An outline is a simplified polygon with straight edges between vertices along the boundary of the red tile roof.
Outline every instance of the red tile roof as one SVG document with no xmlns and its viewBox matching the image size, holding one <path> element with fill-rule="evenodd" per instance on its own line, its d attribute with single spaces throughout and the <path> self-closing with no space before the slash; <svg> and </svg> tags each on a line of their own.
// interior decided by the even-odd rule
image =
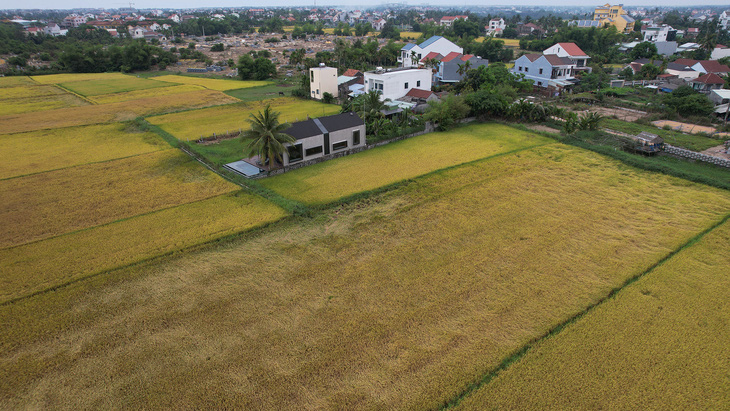
<svg viewBox="0 0 730 411">
<path fill-rule="evenodd" d="M 421 59 L 421 61 L 424 61 L 428 59 L 439 60 L 444 57 L 442 55 L 436 52 L 429 52 L 428 54 Z"/>
<path fill-rule="evenodd" d="M 524 56 L 528 58 L 531 62 L 533 62 L 542 56 L 542 54 L 536 53 L 531 53 L 529 54 L 525 54 Z"/>
<path fill-rule="evenodd" d="M 364 76 L 363 75 L 363 73 L 358 70 L 354 69 L 347 69 L 343 74 L 343 76 L 354 77 Z"/>
<path fill-rule="evenodd" d="M 730 72 L 730 67 L 722 64 L 715 60 L 705 60 L 703 61 L 699 61 L 700 65 L 702 66 L 706 73 L 726 73 Z"/>
<path fill-rule="evenodd" d="M 467 61 L 473 57 L 475 56 L 471 54 L 466 54 L 468 55 L 463 55 L 459 58 L 463 61 Z"/>
<path fill-rule="evenodd" d="M 576 44 L 571 42 L 572 43 L 557 43 L 571 56 L 587 56 L 587 54 L 579 48 Z"/>
<path fill-rule="evenodd" d="M 674 63 L 685 65 L 690 67 L 694 65 L 698 62 L 698 60 L 688 59 L 681 58 L 676 60 L 675 59 Z"/>
<path fill-rule="evenodd" d="M 407 96 L 415 98 L 428 99 L 434 92 L 430 90 L 424 90 L 415 88 L 411 88 L 406 95 Z"/>
<path fill-rule="evenodd" d="M 444 62 L 448 62 L 462 55 L 460 54 L 462 53 L 455 52 L 451 52 L 445 56 L 441 61 Z"/>
<path fill-rule="evenodd" d="M 699 77 L 692 82 L 695 82 L 707 84 L 725 84 L 725 80 L 721 77 L 716 74 L 712 73 L 710 73 Z"/>
</svg>

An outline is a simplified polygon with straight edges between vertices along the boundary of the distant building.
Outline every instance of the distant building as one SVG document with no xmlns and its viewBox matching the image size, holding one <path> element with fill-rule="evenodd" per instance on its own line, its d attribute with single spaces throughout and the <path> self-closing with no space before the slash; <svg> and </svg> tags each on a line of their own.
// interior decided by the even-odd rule
<svg viewBox="0 0 730 411">
<path fill-rule="evenodd" d="M 692 88 L 700 92 L 705 94 L 709 94 L 713 90 L 717 90 L 722 89 L 725 83 L 725 79 L 714 73 L 710 73 L 698 77 L 691 82 Z"/>
<path fill-rule="evenodd" d="M 451 27 L 455 21 L 459 19 L 468 20 L 468 16 L 464 15 L 458 15 L 456 16 L 445 16 L 440 19 L 439 24 L 440 26 Z"/>
<path fill-rule="evenodd" d="M 521 56 L 516 60 L 511 72 L 517 75 L 523 75 L 525 80 L 532 80 L 534 86 L 544 89 L 550 89 L 558 93 L 572 86 L 577 82 L 574 75 L 576 66 L 575 62 L 567 57 L 562 57 L 555 54 L 541 54 L 535 53 Z"/>
<path fill-rule="evenodd" d="M 375 90 L 381 93 L 381 100 L 389 99 L 394 100 L 398 99 L 406 95 L 410 89 L 414 88 L 430 90 L 432 85 L 432 71 L 428 69 L 407 68 L 387 69 L 378 68 L 377 70 L 365 72 L 364 79 L 366 92 Z"/>
<path fill-rule="evenodd" d="M 613 6 L 609 4 L 605 4 L 605 5 L 597 7 L 594 12 L 593 20 L 600 22 L 601 26 L 608 24 L 609 25 L 615 26 L 620 33 L 632 33 L 635 20 L 629 16 L 627 12 L 623 9 L 623 5 L 617 5 Z"/>
<path fill-rule="evenodd" d="M 676 40 L 677 31 L 670 26 L 666 25 L 662 25 L 660 26 L 642 26 L 641 31 L 644 41 L 655 42 L 663 42 L 672 41 Z"/>
<path fill-rule="evenodd" d="M 387 22 L 383 19 L 379 19 L 375 21 L 371 24 L 371 25 L 375 31 L 381 31 L 384 29 L 383 28 Z"/>
<path fill-rule="evenodd" d="M 722 30 L 726 30 L 730 29 L 730 10 L 726 10 L 728 11 L 723 11 L 718 18 L 718 25 Z"/>
<path fill-rule="evenodd" d="M 464 71 L 468 69 L 475 69 L 481 66 L 488 66 L 488 61 L 480 57 L 469 54 L 465 55 L 453 52 L 439 59 L 437 58 L 439 62 L 437 67 L 437 71 L 435 75 L 435 82 L 439 84 L 450 83 L 454 83 L 462 80 L 465 75 L 465 72 L 460 73 L 460 71 Z"/>
<path fill-rule="evenodd" d="M 489 21 L 489 25 L 485 27 L 486 31 L 486 36 L 500 36 L 506 27 L 505 22 L 503 18 L 497 18 Z"/>
<path fill-rule="evenodd" d="M 320 100 L 324 97 L 324 93 L 330 93 L 334 97 L 338 97 L 338 81 L 337 70 L 336 68 L 328 67 L 321 63 L 319 67 L 310 68 L 310 97 Z"/>
</svg>

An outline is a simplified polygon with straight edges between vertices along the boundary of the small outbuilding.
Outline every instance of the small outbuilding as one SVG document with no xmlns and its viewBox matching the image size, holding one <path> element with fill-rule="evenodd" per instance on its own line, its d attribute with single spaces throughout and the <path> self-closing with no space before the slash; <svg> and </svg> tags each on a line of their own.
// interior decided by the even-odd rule
<svg viewBox="0 0 730 411">
<path fill-rule="evenodd" d="M 664 147 L 664 140 L 658 135 L 642 131 L 637 135 L 632 137 L 633 143 L 634 141 L 633 150 L 639 152 L 652 155 L 656 153 L 661 151 Z"/>
</svg>

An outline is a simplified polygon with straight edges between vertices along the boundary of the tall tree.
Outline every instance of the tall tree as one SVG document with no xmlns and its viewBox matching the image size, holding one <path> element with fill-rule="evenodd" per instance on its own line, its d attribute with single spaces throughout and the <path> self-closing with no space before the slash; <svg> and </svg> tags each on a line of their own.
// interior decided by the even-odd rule
<svg viewBox="0 0 730 411">
<path fill-rule="evenodd" d="M 249 121 L 251 128 L 243 133 L 242 140 L 250 140 L 246 147 L 247 155 L 255 154 L 259 156 L 261 163 L 265 165 L 269 164 L 269 173 L 275 165 L 276 161 L 283 163 L 283 152 L 286 150 L 285 143 L 294 143 L 295 139 L 291 136 L 283 132 L 290 127 L 290 123 L 281 123 L 279 120 L 280 113 L 271 110 L 271 106 L 267 105 L 263 111 L 256 114 L 251 114 Z"/>
</svg>

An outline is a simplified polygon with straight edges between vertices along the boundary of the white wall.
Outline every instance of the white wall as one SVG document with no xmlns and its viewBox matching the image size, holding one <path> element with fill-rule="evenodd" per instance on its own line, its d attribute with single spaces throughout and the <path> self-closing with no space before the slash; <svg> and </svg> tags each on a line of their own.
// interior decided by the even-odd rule
<svg viewBox="0 0 730 411">
<path fill-rule="evenodd" d="M 366 135 L 365 124 L 357 127 L 331 132 L 329 134 L 329 154 L 336 153 L 354 148 L 361 147 L 366 145 Z M 290 164 L 288 153 L 286 150 L 283 154 L 284 165 L 294 164 L 303 161 L 315 159 L 325 155 L 324 144 L 324 135 L 318 135 L 298 140 L 290 145 L 302 144 L 303 159 Z M 318 154 L 306 155 L 306 150 L 316 147 L 322 147 L 322 151 Z M 356 145 L 353 142 L 353 130 L 360 130 L 360 143 Z M 332 149 L 333 145 L 343 141 L 347 141 L 347 147 L 337 150 Z"/>
<path fill-rule="evenodd" d="M 382 84 L 382 93 L 381 100 L 389 99 L 395 100 L 404 96 L 412 88 L 417 88 L 425 90 L 430 90 L 432 85 L 432 71 L 429 69 L 407 69 L 381 73 L 365 72 L 365 92 L 381 89 L 375 85 Z"/>
</svg>

